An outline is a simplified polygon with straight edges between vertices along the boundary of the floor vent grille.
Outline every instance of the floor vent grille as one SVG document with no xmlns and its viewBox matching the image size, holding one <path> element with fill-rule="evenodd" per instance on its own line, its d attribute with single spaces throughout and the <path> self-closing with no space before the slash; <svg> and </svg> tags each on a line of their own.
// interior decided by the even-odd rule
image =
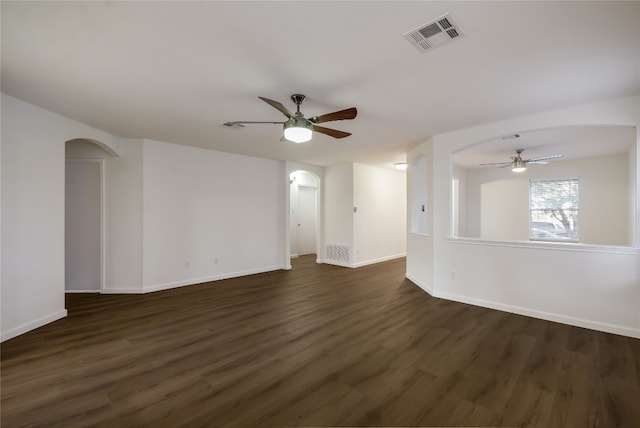
<svg viewBox="0 0 640 428">
<path fill-rule="evenodd" d="M 326 244 L 326 256 L 327 260 L 336 261 L 338 262 L 349 263 L 350 259 L 350 247 L 346 245 Z"/>
</svg>

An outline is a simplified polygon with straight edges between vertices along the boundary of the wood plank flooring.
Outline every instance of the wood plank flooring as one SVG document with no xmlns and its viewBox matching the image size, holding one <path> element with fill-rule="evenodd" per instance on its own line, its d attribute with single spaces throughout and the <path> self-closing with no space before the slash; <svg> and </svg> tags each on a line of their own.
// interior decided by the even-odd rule
<svg viewBox="0 0 640 428">
<path fill-rule="evenodd" d="M 564 427 L 640 427 L 640 340 L 612 335 L 433 298 L 404 278 L 405 259 L 354 269 L 315 264 L 315 257 L 294 258 L 294 270 L 267 273 L 143 295 L 67 295 L 68 317 L 1 344 L 1 427 L 138 427 L 451 426 Z"/>
</svg>

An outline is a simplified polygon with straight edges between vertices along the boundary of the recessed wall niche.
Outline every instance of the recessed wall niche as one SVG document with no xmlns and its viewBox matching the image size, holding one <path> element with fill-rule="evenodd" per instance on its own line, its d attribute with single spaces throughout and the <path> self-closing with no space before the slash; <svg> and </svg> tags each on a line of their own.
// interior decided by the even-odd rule
<svg viewBox="0 0 640 428">
<path fill-rule="evenodd" d="M 411 162 L 409 170 L 410 206 L 410 232 L 414 234 L 425 235 L 429 235 L 428 224 L 428 209 L 427 202 L 428 198 L 427 165 L 427 159 L 425 155 L 420 155 Z"/>
</svg>

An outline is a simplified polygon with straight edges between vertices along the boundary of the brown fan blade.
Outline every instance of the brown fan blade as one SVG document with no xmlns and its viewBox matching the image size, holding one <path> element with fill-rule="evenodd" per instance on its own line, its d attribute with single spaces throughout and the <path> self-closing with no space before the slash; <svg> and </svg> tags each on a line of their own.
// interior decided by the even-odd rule
<svg viewBox="0 0 640 428">
<path fill-rule="evenodd" d="M 314 123 L 322 123 L 332 121 L 343 120 L 347 120 L 354 119 L 357 115 L 357 109 L 354 107 L 347 109 L 313 117 L 309 120 Z"/>
<path fill-rule="evenodd" d="M 325 134 L 335 138 L 343 138 L 351 135 L 351 133 L 341 131 L 324 127 L 313 125 L 312 130 L 313 128 L 313 131 Z"/>
<path fill-rule="evenodd" d="M 293 116 L 284 106 L 284 105 L 279 102 L 263 97 L 259 96 L 258 98 L 259 98 L 272 106 L 281 112 L 286 116 L 291 119 Z"/>
</svg>

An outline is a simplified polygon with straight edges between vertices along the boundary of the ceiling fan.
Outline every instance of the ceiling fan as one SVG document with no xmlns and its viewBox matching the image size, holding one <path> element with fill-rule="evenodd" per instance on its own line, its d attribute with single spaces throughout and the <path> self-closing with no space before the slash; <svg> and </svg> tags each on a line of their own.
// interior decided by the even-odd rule
<svg viewBox="0 0 640 428">
<path fill-rule="evenodd" d="M 292 114 L 284 105 L 279 102 L 263 97 L 257 97 L 278 110 L 286 116 L 287 120 L 282 122 L 268 121 L 236 121 L 224 123 L 224 126 L 233 127 L 241 127 L 245 124 L 282 124 L 284 129 L 284 139 L 298 143 L 306 142 L 310 140 L 312 136 L 312 131 L 318 132 L 336 138 L 343 138 L 352 134 L 350 133 L 319 126 L 316 124 L 339 120 L 347 120 L 354 119 L 357 115 L 357 109 L 353 107 L 319 116 L 315 116 L 307 119 L 300 110 L 300 105 L 305 100 L 305 95 L 299 94 L 292 94 L 291 99 L 296 105 L 296 112 Z"/>
<path fill-rule="evenodd" d="M 479 164 L 483 166 L 492 165 L 500 165 L 501 168 L 511 166 L 513 172 L 524 172 L 528 164 L 547 164 L 550 160 L 560 158 L 564 155 L 555 155 L 536 158 L 528 159 L 522 159 L 521 154 L 525 149 L 515 149 L 516 156 L 511 157 L 512 160 L 508 162 L 488 163 Z"/>
</svg>

